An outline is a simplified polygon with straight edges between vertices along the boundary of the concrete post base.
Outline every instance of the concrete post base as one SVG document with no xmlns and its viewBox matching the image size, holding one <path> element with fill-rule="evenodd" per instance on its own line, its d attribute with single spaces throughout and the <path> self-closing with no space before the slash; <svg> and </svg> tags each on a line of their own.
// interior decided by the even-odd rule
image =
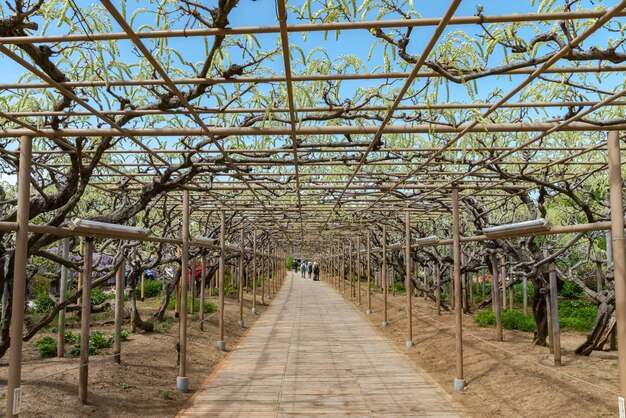
<svg viewBox="0 0 626 418">
<path fill-rule="evenodd" d="M 244 321 L 238 321 L 238 325 L 242 328 L 244 328 Z"/>
<path fill-rule="evenodd" d="M 218 350 L 221 351 L 225 351 L 225 341 L 217 341 L 216 345 Z"/>
<path fill-rule="evenodd" d="M 371 309 L 367 309 L 366 313 L 367 315 L 371 315 L 372 314 L 372 310 Z"/>
<path fill-rule="evenodd" d="M 185 377 L 177 376 L 176 381 L 176 389 L 181 392 L 183 393 L 187 393 L 188 391 L 188 377 Z"/>
<path fill-rule="evenodd" d="M 458 392 L 463 391 L 465 387 L 466 381 L 463 379 L 454 378 L 454 390 Z"/>
<path fill-rule="evenodd" d="M 406 341 L 406 348 L 409 349 L 413 348 L 414 346 L 414 344 L 412 340 L 410 341 Z"/>
<path fill-rule="evenodd" d="M 251 312 L 253 315 L 257 315 L 257 312 L 256 308 L 253 308 L 252 307 Z"/>
<path fill-rule="evenodd" d="M 384 328 L 388 326 L 388 322 L 384 321 L 382 323 L 382 327 Z"/>
</svg>

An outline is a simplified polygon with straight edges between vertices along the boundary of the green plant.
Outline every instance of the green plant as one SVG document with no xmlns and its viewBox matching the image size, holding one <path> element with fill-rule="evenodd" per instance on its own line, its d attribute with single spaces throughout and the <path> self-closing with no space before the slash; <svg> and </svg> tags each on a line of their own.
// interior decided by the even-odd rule
<svg viewBox="0 0 626 418">
<path fill-rule="evenodd" d="M 237 296 L 238 294 L 238 289 L 234 287 L 232 287 L 229 283 L 225 283 L 224 286 L 224 294 L 227 296 Z"/>
<path fill-rule="evenodd" d="M 404 293 L 405 289 L 405 288 L 403 283 L 399 281 L 395 281 L 394 284 L 394 289 L 396 293 Z"/>
<path fill-rule="evenodd" d="M 77 335 L 74 334 L 70 331 L 66 331 L 64 337 L 64 342 L 66 343 L 73 344 L 75 343 L 77 339 Z"/>
<path fill-rule="evenodd" d="M 124 382 L 120 383 L 120 388 L 123 390 L 128 390 L 130 387 L 130 385 Z"/>
<path fill-rule="evenodd" d="M 173 400 L 174 398 L 172 392 L 167 390 L 162 390 L 164 391 L 160 391 L 159 396 L 162 400 Z"/>
<path fill-rule="evenodd" d="M 560 295 L 567 298 L 577 298 L 582 296 L 584 292 L 582 288 L 575 283 L 568 281 L 564 281 L 563 286 L 560 292 Z"/>
<path fill-rule="evenodd" d="M 584 300 L 559 300 L 559 315 L 561 328 L 584 332 L 588 332 L 592 329 L 596 319 L 597 313 L 597 307 L 593 305 L 588 301 Z"/>
<path fill-rule="evenodd" d="M 38 313 L 46 313 L 52 310 L 54 306 L 54 302 L 47 292 L 43 293 L 39 293 L 34 301 L 34 311 Z"/>
<path fill-rule="evenodd" d="M 213 302 L 209 301 L 205 301 L 204 309 L 204 313 L 211 313 L 217 311 L 217 307 Z M 200 308 L 200 302 L 199 298 L 195 298 L 194 303 L 194 312 L 198 312 Z M 172 297 L 168 302 L 168 309 L 175 309 L 175 301 Z M 188 296 L 187 305 L 189 307 L 191 303 L 191 298 Z"/>
<path fill-rule="evenodd" d="M 80 334 L 79 334 L 73 347 L 69 354 L 72 356 L 77 357 L 80 355 L 81 342 L 80 339 Z M 93 355 L 97 354 L 97 349 L 92 343 L 90 339 L 89 344 L 89 355 Z"/>
<path fill-rule="evenodd" d="M 57 343 L 55 339 L 49 336 L 47 336 L 38 340 L 35 344 L 35 346 L 40 358 L 54 357 L 57 353 Z"/>
<path fill-rule="evenodd" d="M 112 343 L 112 338 L 108 338 L 103 335 L 100 331 L 94 331 L 89 334 L 89 339 L 90 347 L 93 343 L 93 345 L 97 350 L 111 347 Z"/>
<path fill-rule="evenodd" d="M 107 300 L 109 299 L 109 295 L 108 295 L 98 288 L 94 288 L 96 289 L 92 289 L 91 298 L 91 304 L 94 305 L 99 305 L 103 303 Z"/>
<path fill-rule="evenodd" d="M 162 292 L 163 286 L 163 282 L 156 280 L 144 280 L 144 298 L 151 298 L 159 296 Z M 136 294 L 139 298 L 142 292 L 139 284 L 136 289 Z"/>
<path fill-rule="evenodd" d="M 128 341 L 131 334 L 130 331 L 126 330 L 127 329 L 122 329 L 120 333 L 120 338 L 122 342 L 124 342 Z"/>
<path fill-rule="evenodd" d="M 172 322 L 171 318 L 166 316 L 163 321 L 159 321 L 159 320 L 153 317 L 150 318 L 146 321 L 153 325 L 153 331 L 157 333 L 168 333 L 171 328 L 172 324 Z"/>
<path fill-rule="evenodd" d="M 523 313 L 516 311 L 504 311 L 501 316 L 503 329 L 514 329 L 532 333 L 536 328 L 536 324 L 532 315 L 524 315 Z M 490 310 L 484 310 L 478 312 L 475 316 L 475 322 L 480 326 L 496 326 L 496 313 Z"/>
</svg>

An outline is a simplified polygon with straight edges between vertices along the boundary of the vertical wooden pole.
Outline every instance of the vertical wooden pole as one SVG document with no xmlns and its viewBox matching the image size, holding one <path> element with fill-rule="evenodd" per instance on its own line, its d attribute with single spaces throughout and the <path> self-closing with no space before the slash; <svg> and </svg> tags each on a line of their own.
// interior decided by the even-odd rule
<svg viewBox="0 0 626 418">
<path fill-rule="evenodd" d="M 81 404 L 85 404 L 88 396 L 88 374 L 89 352 L 89 332 L 90 328 L 91 300 L 92 270 L 93 242 L 93 238 L 86 237 L 84 247 L 85 253 L 84 257 L 82 294 L 81 315 L 80 352 L 79 385 L 78 390 L 79 400 Z"/>
<path fill-rule="evenodd" d="M 113 351 L 115 363 L 120 364 L 121 360 L 121 334 L 124 312 L 124 286 L 125 262 L 122 261 L 116 272 L 115 315 L 114 344 Z"/>
<path fill-rule="evenodd" d="M 257 303 L 257 276 L 258 278 L 257 269 L 257 243 L 256 245 L 257 232 L 254 228 L 253 235 L 253 267 L 252 278 L 253 294 L 252 309 L 251 311 L 253 315 L 257 315 L 256 301 Z"/>
<path fill-rule="evenodd" d="M 219 339 L 217 342 L 217 348 L 221 351 L 225 351 L 224 328 L 224 286 L 225 252 L 225 214 L 223 210 L 220 213 L 220 221 L 221 225 L 220 230 L 220 243 L 219 266 L 218 286 L 219 286 L 218 294 L 219 308 Z"/>
<path fill-rule="evenodd" d="M 353 261 L 353 250 L 352 241 L 348 241 L 349 265 L 349 270 L 350 292 L 350 298 L 351 300 L 355 297 L 354 292 Z"/>
<path fill-rule="evenodd" d="M 388 324 L 387 299 L 388 288 L 386 274 L 387 274 L 386 251 L 387 230 L 387 226 L 383 225 L 382 237 L 381 270 L 381 285 L 383 289 L 383 317 L 382 326 L 387 328 Z"/>
<path fill-rule="evenodd" d="M 140 300 L 143 301 L 145 300 L 145 273 L 143 272 L 141 273 L 140 292 Z"/>
<path fill-rule="evenodd" d="M 206 277 L 208 272 L 207 259 L 206 254 L 203 254 L 202 257 L 201 272 L 200 303 L 199 312 L 200 330 L 203 331 L 204 329 L 204 311 L 205 299 Z"/>
<path fill-rule="evenodd" d="M 500 271 L 499 282 L 501 285 L 501 291 L 502 303 L 503 311 L 507 311 L 507 276 L 506 261 L 504 257 L 505 256 L 501 256 L 500 261 Z"/>
<path fill-rule="evenodd" d="M 242 329 L 244 326 L 243 313 L 244 291 L 244 236 L 244 231 L 242 226 L 240 233 L 239 264 L 239 319 L 238 324 Z"/>
<path fill-rule="evenodd" d="M 453 219 L 453 249 L 454 271 L 454 284 L 456 305 L 455 310 L 456 363 L 456 376 L 454 380 L 454 389 L 461 392 L 465 386 L 463 363 L 462 317 L 462 310 L 463 306 L 461 293 L 460 272 L 461 265 L 460 258 L 460 244 L 459 207 L 458 188 L 454 187 L 452 191 Z"/>
<path fill-rule="evenodd" d="M 79 241 L 79 255 L 83 258 L 85 254 L 84 247 L 84 238 L 80 236 Z M 84 273 L 81 271 L 79 271 L 77 277 L 77 291 L 82 288 L 82 285 Z M 78 306 L 82 304 L 82 298 L 78 297 L 77 302 Z"/>
<path fill-rule="evenodd" d="M 32 138 L 27 136 L 20 137 L 17 209 L 17 225 L 14 264 L 14 271 L 11 305 L 10 343 L 8 379 L 6 402 L 6 416 L 18 416 L 21 406 L 21 375 L 22 353 L 22 338 L 24 322 L 24 311 L 26 287 L 28 248 L 28 231 L 32 150 Z"/>
<path fill-rule="evenodd" d="M 527 277 L 523 275 L 522 283 L 523 289 L 522 287 L 523 295 L 523 311 L 524 315 L 528 315 L 528 290 Z"/>
<path fill-rule="evenodd" d="M 366 247 L 367 253 L 366 255 L 367 259 L 367 310 L 366 312 L 369 316 L 372 312 L 372 308 L 371 291 L 372 286 L 371 279 L 371 236 L 368 231 L 367 240 L 367 249 Z"/>
<path fill-rule="evenodd" d="M 482 287 L 482 301 L 485 301 L 486 297 L 486 276 L 483 272 L 481 279 Z M 493 306 L 493 303 L 492 304 Z"/>
<path fill-rule="evenodd" d="M 183 190 L 183 196 L 182 219 L 181 242 L 182 240 L 181 253 L 181 288 L 180 301 L 181 305 L 179 327 L 179 342 L 180 346 L 178 375 L 176 381 L 176 388 L 181 392 L 188 392 L 188 378 L 186 374 L 187 355 L 187 329 L 188 311 L 187 307 L 188 295 L 188 281 L 194 280 L 195 268 L 192 268 L 191 274 L 189 274 L 189 211 L 190 199 L 188 190 Z"/>
<path fill-rule="evenodd" d="M 434 268 L 435 272 L 436 286 L 436 311 L 437 315 L 441 315 L 441 274 L 440 270 L 439 265 L 438 263 L 435 263 Z"/>
<path fill-rule="evenodd" d="M 65 322 L 66 310 L 64 308 L 59 311 L 58 324 L 57 351 L 57 357 L 64 357 L 65 327 Z M 67 294 L 67 286 L 69 275 L 69 269 L 63 265 L 61 266 L 59 300 L 60 303 L 65 302 Z M 62 246 L 61 255 L 64 260 L 68 260 L 69 256 L 70 242 L 70 237 L 62 238 Z M 7 305 L 3 304 L 3 308 Z"/>
<path fill-rule="evenodd" d="M 553 342 L 554 350 L 554 359 L 555 365 L 561 366 L 560 329 L 558 303 L 558 295 L 556 271 L 554 263 L 550 263 L 549 279 L 550 285 L 550 296 L 552 319 Z"/>
<path fill-rule="evenodd" d="M 261 250 L 262 255 L 261 260 L 261 292 L 262 304 L 264 305 L 266 304 L 265 299 L 265 281 L 267 269 L 266 268 L 267 252 L 264 255 L 263 247 L 262 245 L 262 252 Z M 265 249 L 266 251 L 268 251 L 266 247 Z M 267 242 L 266 245 L 268 245 Z"/>
<path fill-rule="evenodd" d="M 502 322 L 501 313 L 500 294 L 498 266 L 498 257 L 494 254 L 492 257 L 492 270 L 492 305 L 495 310 L 496 316 L 496 337 L 497 341 L 502 342 L 503 338 Z"/>
<path fill-rule="evenodd" d="M 550 299 L 550 293 L 549 288 L 544 290 L 544 299 L 546 306 L 547 315 L 548 335 L 548 344 L 549 342 L 550 353 L 554 354 L 554 337 L 552 325 L 553 325 L 552 305 Z M 543 250 L 543 254 L 544 258 L 549 257 L 549 251 L 548 247 L 544 244 Z M 549 265 L 545 267 L 549 269 Z M 549 281 L 548 284 L 549 287 Z"/>
<path fill-rule="evenodd" d="M 411 241 L 410 218 L 408 210 L 405 214 L 405 284 L 407 319 L 407 333 L 406 348 L 411 348 L 414 346 L 413 339 L 412 316 L 412 302 L 411 298 L 412 294 L 411 283 Z"/>
<path fill-rule="evenodd" d="M 361 259 L 362 261 L 361 252 L 361 242 L 360 235 L 357 239 L 356 265 L 357 271 L 357 290 L 358 294 L 357 303 L 360 307 L 361 303 L 361 284 L 362 272 L 362 268 Z"/>
<path fill-rule="evenodd" d="M 512 271 L 512 267 L 510 267 L 509 270 L 509 288 L 508 286 L 509 292 L 508 291 L 509 301 L 509 308 L 512 312 L 514 309 L 514 287 L 513 282 L 514 284 L 514 279 Z"/>
</svg>

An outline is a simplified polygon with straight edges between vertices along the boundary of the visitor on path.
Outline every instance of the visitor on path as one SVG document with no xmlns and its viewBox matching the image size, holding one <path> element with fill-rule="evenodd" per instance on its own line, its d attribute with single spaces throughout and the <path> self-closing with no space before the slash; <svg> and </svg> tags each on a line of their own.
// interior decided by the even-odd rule
<svg viewBox="0 0 626 418">
<path fill-rule="evenodd" d="M 317 262 L 315 262 L 313 266 L 313 281 L 319 281 L 319 266 Z"/>
<path fill-rule="evenodd" d="M 305 262 L 303 261 L 300 267 L 301 269 L 301 276 L 302 278 L 306 278 L 306 272 L 307 266 Z"/>
<path fill-rule="evenodd" d="M 308 272 L 309 278 L 311 278 L 313 269 L 313 265 L 310 261 L 308 264 Z"/>
<path fill-rule="evenodd" d="M 295 274 L 296 272 L 297 274 L 298 262 L 294 259 L 292 263 L 292 268 Z"/>
</svg>

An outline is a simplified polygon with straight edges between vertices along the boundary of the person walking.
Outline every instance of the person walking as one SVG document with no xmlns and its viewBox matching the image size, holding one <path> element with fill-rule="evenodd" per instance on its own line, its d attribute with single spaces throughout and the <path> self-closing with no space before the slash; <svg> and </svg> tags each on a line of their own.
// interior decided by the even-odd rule
<svg viewBox="0 0 626 418">
<path fill-rule="evenodd" d="M 313 265 L 313 281 L 319 281 L 319 266 L 317 262 L 316 261 Z"/>
<path fill-rule="evenodd" d="M 302 278 L 306 278 L 306 272 L 307 266 L 305 262 L 303 261 L 300 267 L 301 271 L 301 276 Z"/>
<path fill-rule="evenodd" d="M 296 273 L 297 273 L 298 266 L 298 262 L 294 259 L 292 263 L 292 268 L 295 274 Z"/>
<path fill-rule="evenodd" d="M 308 274 L 309 278 L 311 278 L 313 269 L 313 265 L 312 262 L 309 262 L 308 265 Z"/>
</svg>

